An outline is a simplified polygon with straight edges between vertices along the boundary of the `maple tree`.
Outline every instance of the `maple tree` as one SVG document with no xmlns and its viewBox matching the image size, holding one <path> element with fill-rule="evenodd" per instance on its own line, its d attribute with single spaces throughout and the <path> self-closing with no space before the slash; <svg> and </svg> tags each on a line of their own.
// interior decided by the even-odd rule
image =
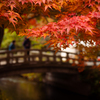
<svg viewBox="0 0 100 100">
<path fill-rule="evenodd" d="M 0 44 L 1 44 L 4 33 L 4 28 L 9 28 L 10 31 L 16 31 L 17 34 L 21 36 L 26 35 L 24 36 L 31 37 L 37 37 L 35 38 L 41 37 L 45 37 L 43 38 L 49 37 L 49 39 L 46 44 L 49 44 L 49 47 L 53 47 L 56 50 L 61 50 L 61 48 L 65 48 L 64 49 L 70 45 L 70 44 L 73 45 L 75 44 L 80 51 L 84 48 L 83 54 L 88 56 L 94 59 L 96 59 L 98 52 L 100 52 L 100 0 L 0 0 Z M 38 18 L 41 19 L 45 19 L 46 21 L 46 23 L 41 26 L 42 25 L 37 25 L 37 22 Z M 82 41 L 86 44 L 88 43 L 91 46 L 85 46 L 79 43 Z M 50 21 L 49 23 L 48 18 L 52 18 L 52 22 Z M 79 70 L 80 72 L 84 70 L 84 68 L 82 69 L 80 68 Z M 35 25 L 32 27 L 30 27 L 30 25 Z M 81 63 L 82 65 L 80 66 L 83 66 L 83 62 Z M 95 42 L 95 46 L 94 44 Z"/>
<path fill-rule="evenodd" d="M 21 36 L 22 35 L 24 35 L 30 37 L 45 37 L 43 38 L 49 37 L 49 39 L 46 44 L 50 44 L 50 47 L 54 46 L 54 49 L 59 50 L 62 48 L 65 48 L 69 46 L 69 44 L 75 44 L 79 46 L 80 41 L 84 41 L 84 43 L 88 43 L 87 42 L 92 45 L 94 41 L 99 48 L 100 42 L 100 0 L 0 0 L 0 42 L 1 42 L 3 35 L 3 30 L 6 26 L 10 30 L 17 31 L 15 32 Z M 43 27 L 36 27 L 30 28 L 30 24 L 32 24 L 36 22 L 31 20 L 38 17 L 43 18 L 45 18 L 45 20 L 47 20 L 47 24 L 42 26 Z M 54 20 L 51 22 L 50 23 L 47 19 L 47 18 L 51 18 Z M 59 43 L 59 47 L 58 45 Z"/>
</svg>

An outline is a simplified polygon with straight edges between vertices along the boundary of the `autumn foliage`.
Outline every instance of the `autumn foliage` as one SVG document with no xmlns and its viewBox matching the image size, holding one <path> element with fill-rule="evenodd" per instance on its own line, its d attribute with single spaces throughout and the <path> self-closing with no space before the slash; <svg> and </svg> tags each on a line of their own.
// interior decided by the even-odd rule
<svg viewBox="0 0 100 100">
<path fill-rule="evenodd" d="M 96 41 L 96 45 L 100 46 L 100 0 L 0 0 L 0 24 L 1 26 L 4 25 L 4 27 L 8 27 L 10 30 L 12 29 L 17 32 L 17 34 L 21 35 L 25 35 L 29 37 L 45 37 L 43 38 L 49 37 L 49 40 L 47 41 L 47 45 L 48 43 L 50 47 L 54 47 L 54 49 L 59 50 L 62 46 L 62 48 L 66 48 L 70 44 L 75 44 L 79 45 L 80 41 L 84 41 L 84 43 L 85 43 L 89 42 L 92 46 L 94 41 L 95 43 Z M 35 18 L 39 17 L 38 16 L 41 18 L 45 18 L 46 21 L 47 19 L 47 24 L 46 24 L 41 27 L 37 27 Z M 35 24 L 36 27 L 31 28 L 28 26 Z M 49 22 L 47 18 L 50 18 L 54 20 L 51 22 Z M 58 45 L 59 43 L 59 47 Z"/>
</svg>

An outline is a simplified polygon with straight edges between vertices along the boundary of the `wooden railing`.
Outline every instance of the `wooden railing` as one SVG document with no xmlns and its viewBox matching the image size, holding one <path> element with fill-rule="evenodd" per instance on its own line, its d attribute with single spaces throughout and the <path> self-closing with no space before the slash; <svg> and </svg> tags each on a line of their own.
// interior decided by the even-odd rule
<svg viewBox="0 0 100 100">
<path fill-rule="evenodd" d="M 58 51 L 56 54 L 55 51 L 49 50 L 43 50 L 33 49 L 29 49 L 31 50 L 20 50 L 8 51 L 4 51 L 0 52 L 0 66 L 9 65 L 14 64 L 12 65 L 16 64 L 14 65 L 19 64 L 28 63 L 30 64 L 35 63 L 39 64 L 44 63 L 49 63 L 47 64 L 51 63 L 55 63 L 59 64 L 60 62 L 60 64 L 65 63 L 71 63 L 76 64 L 76 65 L 80 63 L 79 60 L 80 62 L 80 58 L 78 54 L 74 53 L 66 52 L 62 51 Z M 91 66 L 100 64 L 100 62 L 99 61 L 87 60 L 83 59 L 85 62 L 85 64 Z M 27 52 L 29 51 L 30 53 L 28 56 Z"/>
</svg>

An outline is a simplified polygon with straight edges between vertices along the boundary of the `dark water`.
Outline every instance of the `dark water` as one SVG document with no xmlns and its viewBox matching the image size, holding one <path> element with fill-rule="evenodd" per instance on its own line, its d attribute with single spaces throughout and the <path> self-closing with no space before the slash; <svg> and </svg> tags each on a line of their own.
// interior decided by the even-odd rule
<svg viewBox="0 0 100 100">
<path fill-rule="evenodd" d="M 16 77 L 12 77 L 8 78 L 1 78 L 0 81 L 0 89 L 1 89 L 3 94 L 4 100 L 89 100 L 89 98 L 84 96 L 79 95 L 68 91 L 67 90 L 59 89 L 59 88 L 44 84 L 45 83 L 41 83 L 31 82 L 26 80 L 22 78 Z"/>
</svg>

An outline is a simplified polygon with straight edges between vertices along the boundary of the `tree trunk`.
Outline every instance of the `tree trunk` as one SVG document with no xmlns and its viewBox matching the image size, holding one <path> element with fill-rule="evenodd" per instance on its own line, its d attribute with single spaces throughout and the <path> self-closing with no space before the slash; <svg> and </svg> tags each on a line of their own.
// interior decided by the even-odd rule
<svg viewBox="0 0 100 100">
<path fill-rule="evenodd" d="M 1 48 L 2 39 L 3 41 L 4 31 L 4 26 L 3 24 L 1 28 L 0 26 L 0 46 Z"/>
</svg>

